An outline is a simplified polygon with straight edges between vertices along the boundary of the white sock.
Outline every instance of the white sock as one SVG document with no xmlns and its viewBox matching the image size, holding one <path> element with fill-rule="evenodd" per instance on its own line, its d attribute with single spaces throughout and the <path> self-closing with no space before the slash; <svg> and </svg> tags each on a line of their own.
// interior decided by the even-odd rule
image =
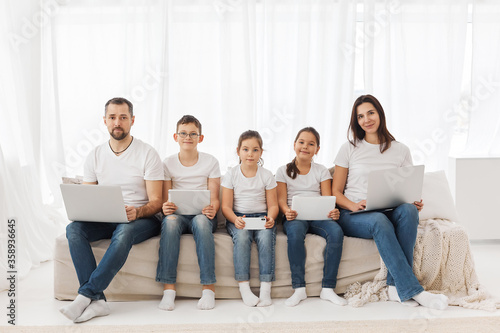
<svg viewBox="0 0 500 333">
<path fill-rule="evenodd" d="M 442 310 L 446 309 L 448 305 L 448 297 L 442 294 L 435 294 L 424 291 L 419 294 L 413 297 L 413 299 L 423 306 L 428 307 L 433 309 Z"/>
<path fill-rule="evenodd" d="M 259 301 L 257 305 L 258 307 L 262 307 L 269 306 L 272 304 L 271 293 L 271 287 L 272 283 L 270 282 L 261 282 L 260 287 Z"/>
<path fill-rule="evenodd" d="M 338 296 L 335 292 L 333 288 L 322 288 L 321 292 L 320 293 L 320 297 L 321 299 L 330 301 L 334 304 L 343 306 L 347 304 L 347 300 L 342 297 Z"/>
<path fill-rule="evenodd" d="M 62 314 L 72 321 L 73 321 L 80 316 L 89 305 L 91 303 L 91 299 L 82 295 L 79 294 L 75 299 L 75 300 L 68 305 L 64 307 L 59 310 Z"/>
<path fill-rule="evenodd" d="M 163 295 L 163 297 L 158 307 L 163 310 L 171 311 L 174 309 L 175 305 L 176 290 L 166 289 L 168 290 L 164 290 Z"/>
<path fill-rule="evenodd" d="M 202 296 L 198 302 L 197 307 L 202 310 L 209 310 L 214 308 L 215 306 L 215 294 L 212 290 L 208 289 L 206 289 L 202 291 Z"/>
<path fill-rule="evenodd" d="M 294 306 L 298 305 L 301 301 L 306 299 L 307 297 L 306 291 L 305 287 L 299 287 L 301 288 L 296 288 L 293 295 L 286 300 L 285 303 L 286 306 Z"/>
<path fill-rule="evenodd" d="M 81 316 L 80 316 L 74 320 L 75 323 L 79 323 L 87 321 L 95 317 L 104 316 L 109 315 L 110 311 L 110 309 L 107 303 L 103 299 L 96 301 L 92 301 L 89 306 L 85 309 Z"/>
<path fill-rule="evenodd" d="M 252 307 L 256 306 L 259 302 L 259 298 L 252 292 L 249 285 L 249 281 L 241 281 L 243 282 L 239 282 L 239 290 L 243 301 L 245 305 Z"/>
<path fill-rule="evenodd" d="M 413 307 L 419 306 L 419 303 L 412 299 L 401 302 L 397 290 L 395 286 L 388 286 L 388 297 L 389 301 L 398 302 L 406 306 Z"/>
</svg>

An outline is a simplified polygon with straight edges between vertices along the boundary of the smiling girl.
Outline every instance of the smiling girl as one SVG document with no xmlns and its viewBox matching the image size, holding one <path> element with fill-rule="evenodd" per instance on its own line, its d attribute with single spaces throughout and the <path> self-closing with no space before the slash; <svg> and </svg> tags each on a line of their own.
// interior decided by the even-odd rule
<svg viewBox="0 0 500 333">
<path fill-rule="evenodd" d="M 346 305 L 346 300 L 338 296 L 334 291 L 336 285 L 338 268 L 340 263 L 343 243 L 343 233 L 336 221 L 339 217 L 339 211 L 334 206 L 324 220 L 309 221 L 296 219 L 298 213 L 291 209 L 292 197 L 296 195 L 301 196 L 331 196 L 331 176 L 328 170 L 322 165 L 313 162 L 313 158 L 318 152 L 320 148 L 320 135 L 313 127 L 306 127 L 299 131 L 294 142 L 294 149 L 296 156 L 290 163 L 279 168 L 276 174 L 279 207 L 285 216 L 284 223 L 284 230 L 288 237 L 288 255 L 292 278 L 293 295 L 284 302 L 288 306 L 295 306 L 307 297 L 305 286 L 305 267 L 306 253 L 304 243 L 307 231 L 318 235 L 326 239 L 326 247 L 324 253 L 324 264 L 322 286 L 320 297 L 339 305 Z"/>
<path fill-rule="evenodd" d="M 260 134 L 256 131 L 249 130 L 241 134 L 238 142 L 237 151 L 240 161 L 239 165 L 230 169 L 223 179 L 222 184 L 222 212 L 227 220 L 226 227 L 228 232 L 232 237 L 234 246 L 233 253 L 235 272 L 235 278 L 239 283 L 239 289 L 244 303 L 248 306 L 268 306 L 272 304 L 271 295 L 271 282 L 275 280 L 274 270 L 275 266 L 274 257 L 276 237 L 275 221 L 278 211 L 276 188 L 276 182 L 272 173 L 262 167 L 263 142 Z M 260 285 L 260 293 L 259 297 L 253 294 L 249 286 L 251 245 L 253 240 L 257 243 L 259 257 Z M 265 229 L 255 230 L 244 229 L 245 225 L 244 217 L 266 217 Z"/>
</svg>

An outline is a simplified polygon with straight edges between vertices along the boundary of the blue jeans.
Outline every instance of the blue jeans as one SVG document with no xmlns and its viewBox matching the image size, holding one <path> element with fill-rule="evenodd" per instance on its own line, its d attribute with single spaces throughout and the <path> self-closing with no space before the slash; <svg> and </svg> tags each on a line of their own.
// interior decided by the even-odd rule
<svg viewBox="0 0 500 333">
<path fill-rule="evenodd" d="M 335 220 L 316 220 L 312 221 L 300 220 L 293 220 L 289 221 L 284 218 L 284 231 L 287 235 L 288 251 L 288 255 L 292 279 L 292 287 L 295 288 L 305 287 L 305 270 L 306 252 L 304 243 L 307 232 L 315 234 L 325 238 L 326 242 L 325 250 L 323 255 L 324 260 L 322 288 L 336 288 L 338 268 L 340 263 L 343 245 L 343 231 Z"/>
<path fill-rule="evenodd" d="M 374 239 L 380 254 L 388 270 L 387 284 L 393 286 L 395 285 L 401 301 L 405 301 L 420 293 L 424 290 L 415 276 L 412 269 L 413 261 L 413 254 L 417 233 L 417 229 L 419 221 L 418 211 L 414 204 L 403 204 L 391 211 L 383 213 L 379 212 L 370 212 L 352 215 L 349 210 L 341 209 L 339 223 L 343 230 L 346 236 L 368 239 Z"/>
<path fill-rule="evenodd" d="M 248 281 L 250 278 L 250 262 L 252 241 L 255 240 L 258 249 L 259 263 L 259 279 L 263 282 L 270 282 L 275 280 L 275 255 L 276 233 L 276 225 L 272 228 L 260 230 L 249 230 L 236 228 L 235 224 L 228 221 L 226 223 L 226 229 L 231 236 L 233 241 L 233 258 L 235 270 L 235 279 L 238 281 Z M 261 217 L 266 215 L 266 213 L 261 213 L 257 214 L 245 214 L 246 217 Z M 244 214 L 234 213 L 238 216 L 242 216 Z"/>
<path fill-rule="evenodd" d="M 201 285 L 209 285 L 216 282 L 215 273 L 215 247 L 213 233 L 217 227 L 217 222 L 216 218 L 210 220 L 204 214 L 194 215 L 181 215 L 173 214 L 164 217 L 161 226 L 161 236 L 156 281 L 166 284 L 175 284 L 176 282 L 180 245 L 180 239 L 182 234 L 187 233 L 193 234 L 196 245 L 196 250 L 200 272 Z"/>
<path fill-rule="evenodd" d="M 93 300 L 106 299 L 103 292 L 108 286 L 114 277 L 125 263 L 132 245 L 140 243 L 160 233 L 160 223 L 155 217 L 140 219 L 127 223 L 71 222 L 66 229 L 66 235 L 68 240 L 70 252 L 80 285 L 78 293 Z M 111 242 L 100 263 L 96 266 L 96 261 L 90 245 L 90 243 L 98 240 L 111 238 Z"/>
</svg>

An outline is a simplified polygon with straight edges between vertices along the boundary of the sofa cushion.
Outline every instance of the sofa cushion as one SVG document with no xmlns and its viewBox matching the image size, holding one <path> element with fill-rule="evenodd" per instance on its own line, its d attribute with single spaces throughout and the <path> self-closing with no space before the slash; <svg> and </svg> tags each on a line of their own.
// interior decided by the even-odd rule
<svg viewBox="0 0 500 333">
<path fill-rule="evenodd" d="M 449 186 L 446 176 L 444 171 L 431 172 L 425 172 L 422 191 L 422 196 L 424 207 L 419 215 L 420 220 L 424 220 L 434 218 L 447 219 L 458 223 L 459 218 Z"/>
<path fill-rule="evenodd" d="M 161 298 L 163 288 L 161 283 L 155 282 L 160 237 L 156 236 L 133 247 L 125 264 L 115 277 L 105 292 L 107 299 L 111 301 L 125 301 Z M 373 279 L 380 266 L 380 259 L 374 242 L 370 240 L 344 237 L 343 253 L 338 274 L 337 292 L 344 292 L 348 285 L 357 281 L 367 281 Z M 232 239 L 225 230 L 218 230 L 214 235 L 216 254 L 215 260 L 217 281 L 215 285 L 217 298 L 240 298 L 237 282 L 234 278 L 233 251 Z M 200 297 L 201 293 L 199 270 L 193 236 L 185 233 L 181 239 L 176 290 L 178 296 L 193 297 Z M 54 293 L 56 298 L 62 300 L 72 299 L 76 297 L 79 285 L 70 255 L 67 241 L 65 235 L 57 237 L 54 264 Z M 319 296 L 323 272 L 323 253 L 326 242 L 322 237 L 308 233 L 305 242 L 307 254 L 306 261 L 306 279 L 308 296 Z M 276 240 L 275 267 L 276 280 L 273 282 L 272 297 L 289 297 L 293 292 L 291 285 L 291 276 L 287 254 L 287 236 L 279 229 Z M 250 272 L 251 276 L 250 284 L 253 289 L 259 286 L 259 270 L 256 243 L 252 247 Z M 111 240 L 107 239 L 91 243 L 97 261 L 100 262 Z"/>
</svg>

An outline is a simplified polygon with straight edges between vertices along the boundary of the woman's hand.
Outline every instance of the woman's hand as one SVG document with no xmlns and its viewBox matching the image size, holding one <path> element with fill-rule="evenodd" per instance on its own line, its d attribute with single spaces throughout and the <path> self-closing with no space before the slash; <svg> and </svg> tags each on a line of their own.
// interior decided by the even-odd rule
<svg viewBox="0 0 500 333">
<path fill-rule="evenodd" d="M 424 205 L 422 199 L 420 201 L 416 201 L 413 203 L 416 207 L 419 212 L 422 210 Z"/>
<path fill-rule="evenodd" d="M 357 203 L 353 203 L 351 209 L 353 212 L 366 209 L 366 200 L 363 200 Z"/>
<path fill-rule="evenodd" d="M 212 204 L 211 204 L 202 209 L 202 214 L 203 214 L 208 218 L 211 220 L 215 217 L 216 213 L 216 212 Z"/>
<path fill-rule="evenodd" d="M 275 224 L 275 220 L 271 217 L 267 217 L 266 215 L 265 219 L 266 218 L 265 228 L 269 229 L 273 227 Z"/>
<path fill-rule="evenodd" d="M 168 202 L 163 203 L 162 210 L 164 215 L 169 215 L 174 214 L 177 209 L 177 207 L 174 203 L 170 202 L 166 201 Z"/>
<path fill-rule="evenodd" d="M 286 219 L 289 221 L 293 220 L 297 217 L 298 213 L 294 210 L 288 209 L 288 210 L 285 214 Z"/>
<path fill-rule="evenodd" d="M 338 209 L 334 209 L 329 212 L 328 217 L 336 221 L 340 218 L 340 213 Z"/>
<path fill-rule="evenodd" d="M 235 225 L 237 229 L 243 229 L 245 227 L 245 223 L 243 219 L 246 216 L 244 215 L 242 216 L 237 216 L 234 222 Z"/>
</svg>

